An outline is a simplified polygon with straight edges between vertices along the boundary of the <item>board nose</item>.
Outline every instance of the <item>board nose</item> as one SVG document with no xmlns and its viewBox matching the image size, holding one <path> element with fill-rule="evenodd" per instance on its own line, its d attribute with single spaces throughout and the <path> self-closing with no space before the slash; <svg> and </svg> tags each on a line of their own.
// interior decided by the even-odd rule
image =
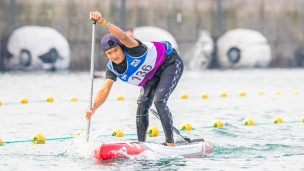
<svg viewBox="0 0 304 171">
<path fill-rule="evenodd" d="M 96 160 L 101 160 L 100 151 L 100 146 L 98 146 L 98 147 L 94 149 L 94 158 L 98 159 Z"/>
</svg>

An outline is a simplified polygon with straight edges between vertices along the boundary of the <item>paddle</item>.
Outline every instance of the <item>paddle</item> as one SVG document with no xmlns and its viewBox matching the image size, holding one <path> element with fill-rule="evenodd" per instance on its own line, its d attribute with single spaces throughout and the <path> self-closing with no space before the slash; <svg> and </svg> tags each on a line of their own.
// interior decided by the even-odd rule
<svg viewBox="0 0 304 171">
<path fill-rule="evenodd" d="M 189 139 L 191 138 L 187 138 L 181 135 L 180 131 L 173 126 L 173 130 L 177 135 L 181 136 L 184 140 L 190 142 L 188 143 L 193 142 Z M 153 109 L 150 109 L 153 114 L 160 120 L 159 114 Z"/>
<path fill-rule="evenodd" d="M 91 59 L 90 76 L 91 80 L 89 98 L 89 107 L 88 107 L 91 111 L 92 107 L 92 100 L 93 88 L 94 72 L 94 59 L 95 43 L 95 29 L 96 21 L 93 22 L 92 33 L 92 42 L 91 55 Z M 91 118 L 90 118 L 88 119 L 87 120 L 87 126 L 86 135 L 86 139 L 87 143 L 89 141 L 90 125 Z"/>
</svg>

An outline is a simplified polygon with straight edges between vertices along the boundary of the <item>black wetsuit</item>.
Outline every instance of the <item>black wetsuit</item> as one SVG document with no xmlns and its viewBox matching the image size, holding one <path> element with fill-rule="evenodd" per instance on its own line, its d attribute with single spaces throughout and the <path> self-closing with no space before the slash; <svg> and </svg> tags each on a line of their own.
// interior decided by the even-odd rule
<svg viewBox="0 0 304 171">
<path fill-rule="evenodd" d="M 183 72 L 183 63 L 176 50 L 173 50 L 173 54 L 167 57 L 163 63 L 156 72 L 153 78 L 147 82 L 145 86 L 141 87 L 140 95 L 137 101 L 138 106 L 137 111 L 136 117 L 137 131 L 138 141 L 145 142 L 146 138 L 146 134 L 149 124 L 149 115 L 148 117 L 149 109 L 153 102 L 160 116 L 161 121 L 163 129 L 165 133 L 167 143 L 174 143 L 173 134 L 173 120 L 172 115 L 167 105 L 167 102 L 169 97 L 175 88 Z M 138 40 L 139 46 L 132 48 L 122 47 L 130 55 L 134 57 L 143 55 L 147 51 L 147 47 Z M 116 64 L 112 62 L 114 70 L 115 70 L 119 73 L 125 72 L 127 65 L 126 58 L 122 63 Z M 107 67 L 106 70 L 106 79 L 111 79 L 116 81 L 118 76 Z"/>
</svg>

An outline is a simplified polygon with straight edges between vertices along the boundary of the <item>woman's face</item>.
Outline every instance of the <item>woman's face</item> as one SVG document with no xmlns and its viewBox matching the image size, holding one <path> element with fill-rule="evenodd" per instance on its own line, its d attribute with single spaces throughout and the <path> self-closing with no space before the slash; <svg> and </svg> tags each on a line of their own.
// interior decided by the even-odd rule
<svg viewBox="0 0 304 171">
<path fill-rule="evenodd" d="M 116 46 L 116 47 L 110 49 L 106 51 L 105 50 L 105 55 L 113 62 L 116 64 L 119 64 L 124 60 L 125 56 L 121 47 L 120 46 Z"/>
</svg>

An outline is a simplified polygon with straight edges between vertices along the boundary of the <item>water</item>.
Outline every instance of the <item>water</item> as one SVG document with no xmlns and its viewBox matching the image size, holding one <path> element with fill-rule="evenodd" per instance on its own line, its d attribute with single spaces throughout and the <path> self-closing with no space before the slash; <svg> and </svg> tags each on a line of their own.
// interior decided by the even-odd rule
<svg viewBox="0 0 304 171">
<path fill-rule="evenodd" d="M 182 132 L 183 135 L 192 138 L 204 138 L 213 142 L 213 153 L 208 157 L 193 159 L 187 159 L 182 157 L 170 158 L 151 153 L 135 156 L 128 160 L 96 161 L 92 156 L 93 149 L 103 142 L 127 140 L 137 140 L 135 122 L 136 100 L 139 91 L 137 87 L 125 84 L 119 81 L 115 83 L 107 102 L 97 110 L 91 121 L 91 140 L 88 144 L 83 137 L 60 140 L 47 140 L 45 144 L 35 145 L 28 142 L 11 143 L 0 146 L 0 170 L 101 170 L 238 170 L 304 170 L 303 162 L 304 152 L 304 138 L 303 134 L 304 126 L 300 121 L 304 114 L 303 104 L 304 84 L 303 69 L 273 69 L 271 70 L 209 70 L 202 72 L 196 72 L 186 71 L 168 103 L 174 116 L 174 125 L 178 127 L 185 122 L 190 122 L 195 129 L 188 132 Z M 0 99 L 3 104 L 0 108 L 0 137 L 4 142 L 20 140 L 30 140 L 35 133 L 41 133 L 47 138 L 62 138 L 72 136 L 74 132 L 80 129 L 85 129 L 87 123 L 83 112 L 88 107 L 90 81 L 89 72 L 61 73 L 26 72 L 22 73 L 15 73 L 0 74 Z M 119 139 L 110 135 L 113 128 L 121 128 L 127 135 Z M 248 117 L 252 118 L 257 125 L 249 127 L 242 125 L 242 121 Z M 94 95 L 103 84 L 104 79 L 94 79 Z M 221 129 L 208 127 L 215 120 L 220 120 L 225 124 Z M 164 136 L 162 132 L 158 137 L 150 138 L 146 141 L 158 143 L 164 142 Z M 150 114 L 150 126 L 155 125 L 161 130 L 160 121 Z M 284 120 L 284 124 L 272 124 L 272 119 L 279 116 Z M 53 96 L 55 101 L 51 103 L 44 102 L 45 97 L 49 95 Z M 29 99 L 29 104 L 20 104 L 19 99 L 24 96 Z M 180 93 L 188 93 L 188 99 L 180 99 Z M 201 98 L 202 91 L 208 93 L 209 98 L 205 99 Z M 70 102 L 71 95 L 78 97 L 78 102 Z M 115 99 L 120 95 L 124 96 L 125 100 L 120 102 Z M 244 91 L 248 94 L 244 97 L 238 96 L 240 91 Z M 227 92 L 227 98 L 220 97 L 221 92 Z M 299 95 L 291 94 L 293 90 L 299 90 Z M 258 95 L 256 91 L 263 91 L 265 95 Z M 280 91 L 281 95 L 275 95 L 274 91 Z M 176 134 L 175 140 L 182 140 Z"/>
</svg>

